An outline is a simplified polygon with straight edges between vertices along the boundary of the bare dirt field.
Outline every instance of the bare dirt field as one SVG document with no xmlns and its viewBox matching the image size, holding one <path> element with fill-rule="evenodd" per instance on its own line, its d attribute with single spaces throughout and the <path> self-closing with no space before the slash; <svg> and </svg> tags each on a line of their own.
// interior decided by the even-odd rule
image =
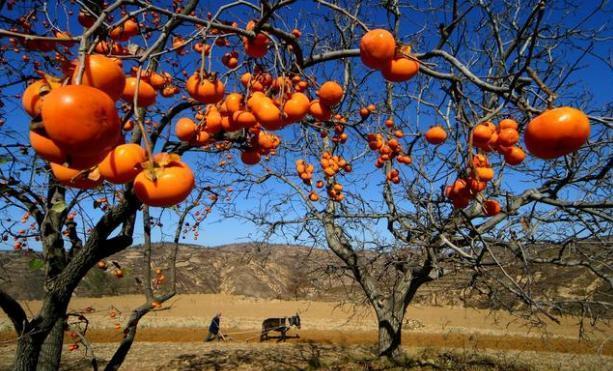
<svg viewBox="0 0 613 371">
<path fill-rule="evenodd" d="M 175 369 L 180 370 L 214 369 L 329 368 L 351 369 L 355 367 L 365 368 L 372 358 L 371 350 L 377 339 L 374 316 L 368 307 L 326 302 L 268 300 L 220 294 L 178 295 L 161 309 L 149 314 L 141 321 L 136 342 L 123 368 L 129 370 Z M 404 366 L 422 368 L 458 368 L 460 363 L 475 366 L 466 369 L 613 369 L 613 330 L 608 326 L 588 329 L 588 340 L 578 340 L 577 318 L 567 317 L 559 324 L 551 322 L 537 328 L 504 312 L 440 306 L 413 306 L 408 309 L 403 339 L 403 348 L 411 358 L 421 360 Z M 86 314 L 92 328 L 86 334 L 98 359 L 108 360 L 122 336 L 116 325 L 123 325 L 131 310 L 143 302 L 139 295 L 101 298 L 73 298 L 69 311 L 80 312 L 89 307 L 92 312 Z M 289 333 L 301 336 L 284 344 L 259 343 L 259 331 L 262 320 L 268 317 L 289 316 L 300 312 L 302 328 Z M 14 334 L 6 317 L 0 314 L 0 370 L 10 367 L 14 350 Z M 229 342 L 202 343 L 211 317 L 218 311 L 222 312 L 222 331 L 229 336 Z M 66 353 L 64 366 L 68 369 L 87 369 L 89 365 L 83 359 L 83 349 Z M 31 312 L 38 311 L 40 302 L 24 302 Z M 370 368 L 384 368 L 390 365 L 370 364 Z"/>
</svg>

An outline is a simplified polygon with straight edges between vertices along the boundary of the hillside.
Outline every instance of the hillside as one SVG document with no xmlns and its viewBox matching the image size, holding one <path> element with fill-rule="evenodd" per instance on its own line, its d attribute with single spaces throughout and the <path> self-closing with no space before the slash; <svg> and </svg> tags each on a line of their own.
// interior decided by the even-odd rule
<svg viewBox="0 0 613 371">
<path fill-rule="evenodd" d="M 182 294 L 211 293 L 241 295 L 259 298 L 336 300 L 345 300 L 350 293 L 352 300 L 362 300 L 360 292 L 336 256 L 329 251 L 301 246 L 250 243 L 226 245 L 218 247 L 203 247 L 195 245 L 181 245 L 177 256 L 177 291 Z M 142 293 L 142 248 L 136 246 L 114 255 L 108 260 L 117 263 L 125 273 L 124 279 L 117 279 L 107 272 L 95 268 L 90 271 L 75 292 L 75 296 L 91 296 L 135 294 Z M 43 293 L 42 288 L 43 270 L 37 267 L 40 263 L 40 255 L 35 252 L 24 253 L 6 252 L 0 254 L 0 287 L 19 299 L 39 299 Z M 481 307 L 496 307 L 485 295 L 480 297 L 466 290 L 472 272 L 458 271 L 421 287 L 416 297 L 417 302 L 434 305 L 463 304 Z M 565 271 L 564 277 L 554 267 L 540 272 L 539 276 L 544 288 L 540 294 L 568 297 L 581 297 L 588 290 L 593 290 L 597 282 L 594 277 L 581 271 Z M 153 254 L 154 267 L 167 273 L 168 265 L 166 257 L 172 246 L 162 243 L 154 245 Z M 507 267 L 510 272 L 515 269 Z"/>
<path fill-rule="evenodd" d="M 335 300 L 346 297 L 347 292 L 358 294 L 360 289 L 353 287 L 353 281 L 340 268 L 340 261 L 330 251 L 300 246 L 260 244 L 233 244 L 216 247 L 205 248 L 194 245 L 180 245 L 177 258 L 177 289 L 179 293 L 219 293 L 241 295 L 263 298 L 280 298 L 285 299 L 310 298 Z M 141 293 L 143 271 L 142 258 L 142 249 L 138 245 L 114 255 L 107 260 L 118 263 L 126 275 L 122 279 L 118 279 L 107 273 L 97 269 L 92 269 L 77 289 L 75 295 L 80 296 L 92 296 L 134 294 Z M 0 287 L 20 299 L 39 299 L 43 294 L 42 287 L 43 269 L 36 267 L 42 257 L 36 252 L 32 251 L 26 254 L 10 252 L 0 253 Z M 171 245 L 161 244 L 154 244 L 153 255 L 154 267 L 166 271 L 168 267 L 166 256 L 170 251 Z"/>
<path fill-rule="evenodd" d="M 276 245 L 238 244 L 209 248 L 192 245 L 180 245 L 177 258 L 177 288 L 179 293 L 224 293 L 266 298 L 316 297 L 327 296 L 321 291 L 326 285 L 326 277 L 324 273 L 326 262 L 333 258 L 329 252 L 298 246 Z M 130 294 L 140 293 L 143 273 L 142 249 L 138 245 L 114 255 L 108 259 L 120 265 L 125 274 L 124 278 L 119 280 L 107 273 L 97 269 L 91 270 L 76 291 L 76 296 L 92 296 Z M 0 287 L 20 299 L 39 299 L 42 295 L 42 283 L 44 272 L 39 266 L 41 257 L 39 253 L 32 251 L 25 254 L 12 252 L 0 252 Z M 155 244 L 153 251 L 154 267 L 165 271 L 169 268 L 166 256 L 170 251 L 170 245 Z"/>
</svg>

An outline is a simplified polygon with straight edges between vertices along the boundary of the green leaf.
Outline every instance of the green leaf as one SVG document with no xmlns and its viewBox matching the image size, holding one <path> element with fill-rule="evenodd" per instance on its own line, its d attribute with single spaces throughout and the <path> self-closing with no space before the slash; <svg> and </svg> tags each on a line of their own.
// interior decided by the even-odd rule
<svg viewBox="0 0 613 371">
<path fill-rule="evenodd" d="M 29 268 L 33 271 L 41 269 L 44 265 L 44 261 L 40 259 L 36 258 L 33 258 L 28 264 Z"/>
<path fill-rule="evenodd" d="M 60 213 L 64 211 L 67 207 L 66 203 L 63 201 L 59 201 L 61 202 L 56 202 L 51 208 L 51 210 L 57 213 Z"/>
</svg>

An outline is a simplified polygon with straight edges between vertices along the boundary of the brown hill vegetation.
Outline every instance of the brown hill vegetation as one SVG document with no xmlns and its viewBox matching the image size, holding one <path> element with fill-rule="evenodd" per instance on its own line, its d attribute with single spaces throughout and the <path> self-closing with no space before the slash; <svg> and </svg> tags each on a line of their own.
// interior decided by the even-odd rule
<svg viewBox="0 0 613 371">
<path fill-rule="evenodd" d="M 183 244 L 179 247 L 177 259 L 177 283 L 178 293 L 216 293 L 241 295 L 259 298 L 363 301 L 360 291 L 334 254 L 327 250 L 302 246 L 250 243 L 208 247 Z M 120 265 L 125 274 L 124 279 L 118 279 L 103 271 L 93 268 L 80 284 L 74 295 L 93 297 L 108 295 L 138 294 L 142 292 L 142 248 L 135 246 L 112 256 L 109 260 Z M 0 253 L 0 287 L 21 300 L 39 299 L 43 293 L 42 289 L 43 271 L 38 267 L 41 255 L 32 251 L 26 254 L 10 252 Z M 467 288 L 471 279 L 472 272 L 459 271 L 424 286 L 417 294 L 416 302 L 433 305 L 451 305 L 464 304 L 481 307 L 496 307 L 494 303 L 485 296 Z M 583 270 L 564 270 L 564 277 L 555 267 L 549 266 L 539 272 L 542 290 L 541 295 L 557 296 L 567 298 L 580 298 L 592 292 L 600 292 L 603 301 L 610 300 L 606 290 L 602 289 L 595 277 Z M 154 268 L 168 269 L 168 256 L 171 244 L 159 243 L 153 246 Z M 507 267 L 508 272 L 518 271 L 524 267 Z"/>
</svg>

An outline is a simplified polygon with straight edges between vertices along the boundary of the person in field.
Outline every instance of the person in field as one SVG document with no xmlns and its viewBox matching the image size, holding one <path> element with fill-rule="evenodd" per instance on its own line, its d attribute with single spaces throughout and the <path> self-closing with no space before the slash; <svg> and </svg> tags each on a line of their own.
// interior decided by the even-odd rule
<svg viewBox="0 0 613 371">
<path fill-rule="evenodd" d="M 208 337 L 204 340 L 207 342 L 214 340 L 225 340 L 224 336 L 223 335 L 220 330 L 221 312 L 220 312 L 215 315 L 211 321 L 208 332 Z"/>
</svg>

